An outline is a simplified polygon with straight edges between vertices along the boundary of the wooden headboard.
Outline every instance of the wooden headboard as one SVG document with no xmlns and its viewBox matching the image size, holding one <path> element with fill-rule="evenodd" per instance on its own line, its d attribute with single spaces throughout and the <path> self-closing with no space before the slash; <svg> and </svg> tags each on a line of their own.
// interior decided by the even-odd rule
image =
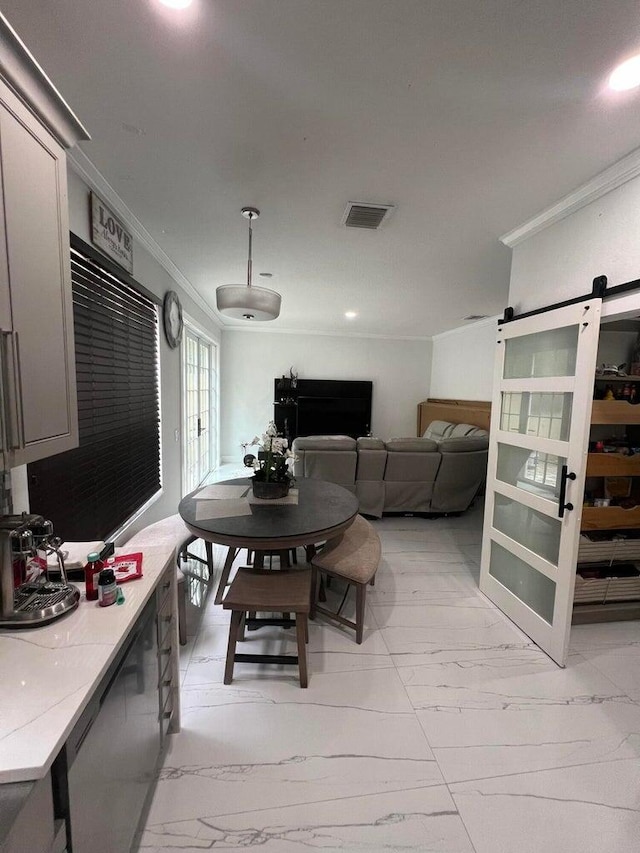
<svg viewBox="0 0 640 853">
<path fill-rule="evenodd" d="M 487 401 L 470 401 L 466 400 L 430 398 L 419 403 L 417 407 L 417 435 L 422 436 L 428 425 L 434 420 L 440 420 L 455 423 L 468 423 L 488 431 L 490 426 L 491 410 L 491 403 Z"/>
</svg>

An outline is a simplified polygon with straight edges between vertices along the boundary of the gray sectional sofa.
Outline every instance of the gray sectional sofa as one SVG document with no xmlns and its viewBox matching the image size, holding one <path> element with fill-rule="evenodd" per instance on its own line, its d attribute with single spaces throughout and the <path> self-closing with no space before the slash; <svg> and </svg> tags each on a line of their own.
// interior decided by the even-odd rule
<svg viewBox="0 0 640 853">
<path fill-rule="evenodd" d="M 361 513 L 376 517 L 392 512 L 444 513 L 465 511 L 485 482 L 488 448 L 488 432 L 472 425 L 433 421 L 420 438 L 397 438 L 386 441 L 370 437 L 354 439 L 346 436 L 313 436 L 296 438 L 293 443 L 295 476 L 327 480 L 343 486 L 358 495 Z"/>
</svg>

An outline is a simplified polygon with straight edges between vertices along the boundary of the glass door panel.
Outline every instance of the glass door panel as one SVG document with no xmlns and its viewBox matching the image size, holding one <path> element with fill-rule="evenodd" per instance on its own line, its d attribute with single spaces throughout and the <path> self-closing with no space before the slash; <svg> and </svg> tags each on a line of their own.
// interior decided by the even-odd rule
<svg viewBox="0 0 640 853">
<path fill-rule="evenodd" d="M 579 336 L 578 324 L 562 328 L 549 329 L 506 340 L 505 348 L 503 378 L 536 378 L 574 376 L 576 367 L 576 358 Z"/>
<path fill-rule="evenodd" d="M 561 530 L 561 521 L 557 518 L 548 516 L 517 501 L 496 492 L 494 505 L 493 524 L 494 528 L 554 565 L 558 564 Z"/>
<path fill-rule="evenodd" d="M 561 666 L 566 656 L 573 603 L 578 538 L 585 474 L 592 385 L 598 341 L 601 300 L 594 299 L 498 325 L 480 585 L 483 592 Z"/>
<path fill-rule="evenodd" d="M 528 492 L 549 501 L 555 507 L 558 501 L 560 486 L 560 480 L 558 473 L 566 462 L 566 458 L 536 450 L 510 445 L 500 442 L 497 446 L 497 461 L 496 478 L 502 482 Z"/>
<path fill-rule="evenodd" d="M 192 330 L 186 328 L 183 342 L 183 409 L 184 413 L 183 444 L 183 493 L 186 494 L 194 489 L 206 478 L 214 464 L 217 417 L 214 403 L 216 394 L 215 345 L 201 338 Z"/>
<path fill-rule="evenodd" d="M 505 431 L 565 441 L 568 437 L 572 410 L 572 394 L 564 392 L 556 393 L 521 392 L 502 392 L 500 429 Z"/>
<path fill-rule="evenodd" d="M 551 626 L 553 618 L 556 589 L 556 583 L 532 567 L 496 542 L 492 542 L 489 569 L 491 575 L 522 602 Z"/>
</svg>

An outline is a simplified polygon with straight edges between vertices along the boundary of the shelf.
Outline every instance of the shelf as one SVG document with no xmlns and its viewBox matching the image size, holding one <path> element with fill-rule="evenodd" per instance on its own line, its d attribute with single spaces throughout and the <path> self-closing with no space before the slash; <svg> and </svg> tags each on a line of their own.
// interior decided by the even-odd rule
<svg viewBox="0 0 640 853">
<path fill-rule="evenodd" d="M 572 624 L 581 624 L 610 621 L 633 620 L 640 619 L 640 602 L 617 602 L 606 604 L 594 604 L 574 605 L 572 621 Z"/>
<path fill-rule="evenodd" d="M 593 400 L 592 405 L 591 420 L 591 424 L 640 424 L 640 405 L 632 405 L 626 401 L 618 400 L 604 401 L 606 400 Z"/>
<path fill-rule="evenodd" d="M 631 455 L 624 455 L 616 453 L 589 453 L 587 459 L 586 477 L 593 477 L 616 476 L 640 476 L 640 454 Z"/>
<path fill-rule="evenodd" d="M 628 376 L 615 376 L 595 375 L 595 381 L 602 382 L 612 382 L 616 383 L 635 382 L 640 382 L 640 375 Z"/>
<path fill-rule="evenodd" d="M 587 531 L 592 530 L 620 529 L 640 527 L 640 506 L 633 507 L 628 510 L 618 506 L 610 506 L 608 507 L 583 507 L 582 512 L 581 530 Z"/>
</svg>

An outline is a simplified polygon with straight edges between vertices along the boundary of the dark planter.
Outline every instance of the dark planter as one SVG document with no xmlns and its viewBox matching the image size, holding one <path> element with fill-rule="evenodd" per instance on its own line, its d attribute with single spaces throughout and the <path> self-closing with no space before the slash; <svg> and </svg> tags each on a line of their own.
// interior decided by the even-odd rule
<svg viewBox="0 0 640 853">
<path fill-rule="evenodd" d="M 261 481 L 254 478 L 252 481 L 253 493 L 254 497 L 268 500 L 281 498 L 285 497 L 288 493 L 290 485 L 289 481 L 282 482 L 276 481 Z"/>
</svg>

